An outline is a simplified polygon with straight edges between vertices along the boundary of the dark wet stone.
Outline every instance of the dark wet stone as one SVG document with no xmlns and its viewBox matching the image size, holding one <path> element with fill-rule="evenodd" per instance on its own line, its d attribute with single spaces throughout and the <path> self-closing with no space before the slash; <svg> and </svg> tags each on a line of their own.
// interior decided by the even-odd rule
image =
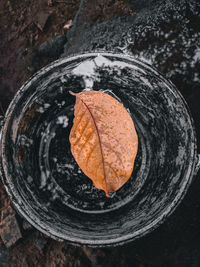
<svg viewBox="0 0 200 267">
<path fill-rule="evenodd" d="M 45 57 L 53 58 L 57 58 L 62 54 L 64 47 L 65 42 L 66 44 L 66 36 L 64 35 L 59 35 L 57 36 L 56 36 L 52 39 L 41 44 L 38 50 L 39 55 Z"/>
<path fill-rule="evenodd" d="M 79 25 L 73 40 L 73 46 L 69 47 L 66 43 L 65 50 L 65 54 L 82 53 L 80 52 L 99 50 L 126 53 L 133 55 L 147 62 L 155 67 L 176 85 L 185 96 L 189 96 L 198 91 L 200 80 L 200 34 L 198 29 L 200 21 L 200 4 L 193 0 L 188 3 L 188 1 L 177 0 L 175 1 L 142 1 L 146 3 L 141 4 L 137 1 L 133 1 L 137 11 L 135 15 L 116 18 L 111 21 L 106 21 L 99 24 L 93 24 L 89 23 L 83 26 Z"/>
</svg>

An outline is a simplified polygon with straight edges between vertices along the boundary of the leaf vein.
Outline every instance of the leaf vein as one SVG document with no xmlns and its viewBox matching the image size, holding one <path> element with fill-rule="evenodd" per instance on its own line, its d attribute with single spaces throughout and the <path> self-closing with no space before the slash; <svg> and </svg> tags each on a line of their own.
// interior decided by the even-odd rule
<svg viewBox="0 0 200 267">
<path fill-rule="evenodd" d="M 91 136 L 93 135 L 94 131 L 92 131 L 89 136 L 88 138 L 81 147 L 80 152 L 79 150 L 78 159 L 84 147 L 88 142 Z"/>
<path fill-rule="evenodd" d="M 76 146 L 74 145 L 78 145 L 77 144 L 80 140 L 84 133 L 87 128 L 90 121 L 88 120 L 86 124 L 82 130 L 82 132 L 81 132 L 79 137 L 77 139 L 73 145 Z"/>
<path fill-rule="evenodd" d="M 77 123 L 76 128 L 72 130 L 74 130 L 74 132 L 75 132 L 80 124 L 87 110 L 86 108 L 84 111 L 84 112 L 81 117 Z M 77 114 L 76 117 L 78 116 Z"/>
<path fill-rule="evenodd" d="M 92 154 L 98 143 L 95 143 L 93 146 L 93 147 L 90 152 L 86 161 L 86 169 L 88 166 L 89 158 L 90 158 Z"/>
<path fill-rule="evenodd" d="M 123 162 L 120 156 L 119 157 L 119 153 L 112 148 L 113 147 L 106 145 L 104 142 L 104 146 L 105 146 L 110 150 L 114 152 L 117 157 L 120 161 L 123 166 Z"/>
<path fill-rule="evenodd" d="M 114 168 L 112 166 L 109 162 L 106 162 L 106 163 L 115 174 L 116 177 L 118 177 L 118 175 Z"/>
</svg>

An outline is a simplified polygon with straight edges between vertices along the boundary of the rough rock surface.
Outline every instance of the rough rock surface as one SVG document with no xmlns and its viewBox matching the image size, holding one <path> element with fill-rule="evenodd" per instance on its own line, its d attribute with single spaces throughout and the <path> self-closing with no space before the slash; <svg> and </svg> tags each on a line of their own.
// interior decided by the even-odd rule
<svg viewBox="0 0 200 267">
<path fill-rule="evenodd" d="M 14 211 L 11 206 L 7 206 L 1 209 L 0 233 L 0 235 L 6 247 L 8 248 L 14 245 L 18 240 L 22 238 L 22 237 L 18 222 L 16 218 L 16 215 Z"/>
<path fill-rule="evenodd" d="M 52 39 L 41 44 L 38 50 L 39 56 L 46 57 L 54 58 L 58 58 L 59 56 L 63 51 L 63 47 L 66 42 L 67 39 L 65 35 L 59 35 L 57 36 L 56 36 Z"/>
</svg>

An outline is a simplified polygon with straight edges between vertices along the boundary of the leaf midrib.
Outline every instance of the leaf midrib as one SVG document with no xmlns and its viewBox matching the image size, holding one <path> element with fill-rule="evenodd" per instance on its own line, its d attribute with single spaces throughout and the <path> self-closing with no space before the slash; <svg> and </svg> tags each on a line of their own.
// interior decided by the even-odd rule
<svg viewBox="0 0 200 267">
<path fill-rule="evenodd" d="M 106 188 L 106 194 L 108 194 L 107 187 L 106 175 L 105 168 L 105 163 L 104 159 L 102 146 L 101 141 L 100 134 L 99 136 L 99 131 L 97 125 L 95 121 L 95 119 L 90 109 L 86 103 L 80 98 L 82 97 L 77 96 L 85 106 L 90 114 L 91 117 L 94 123 L 97 134 L 99 141 L 100 147 L 102 158 L 103 169 L 105 182 Z"/>
</svg>

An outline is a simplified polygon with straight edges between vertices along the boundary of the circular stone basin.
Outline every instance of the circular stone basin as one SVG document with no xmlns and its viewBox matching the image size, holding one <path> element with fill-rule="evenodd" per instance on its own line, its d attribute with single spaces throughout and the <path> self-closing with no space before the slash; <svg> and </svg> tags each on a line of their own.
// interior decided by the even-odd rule
<svg viewBox="0 0 200 267">
<path fill-rule="evenodd" d="M 129 56 L 109 53 L 86 53 L 81 55 L 59 59 L 41 70 L 22 86 L 10 105 L 6 114 L 1 139 L 1 169 L 3 181 L 16 209 L 35 227 L 49 236 L 75 244 L 94 246 L 111 246 L 126 243 L 136 239 L 150 232 L 166 219 L 177 206 L 185 194 L 198 167 L 198 159 L 196 147 L 196 137 L 192 119 L 187 106 L 177 89 L 150 66 Z M 135 125 L 139 140 L 139 147 L 133 172 L 129 181 L 108 199 L 104 192 L 95 188 L 89 178 L 80 170 L 71 153 L 69 139 L 70 131 L 73 123 L 75 98 L 68 91 L 79 92 L 86 90 L 95 90 L 104 92 L 111 95 L 122 103 L 131 115 Z"/>
</svg>

